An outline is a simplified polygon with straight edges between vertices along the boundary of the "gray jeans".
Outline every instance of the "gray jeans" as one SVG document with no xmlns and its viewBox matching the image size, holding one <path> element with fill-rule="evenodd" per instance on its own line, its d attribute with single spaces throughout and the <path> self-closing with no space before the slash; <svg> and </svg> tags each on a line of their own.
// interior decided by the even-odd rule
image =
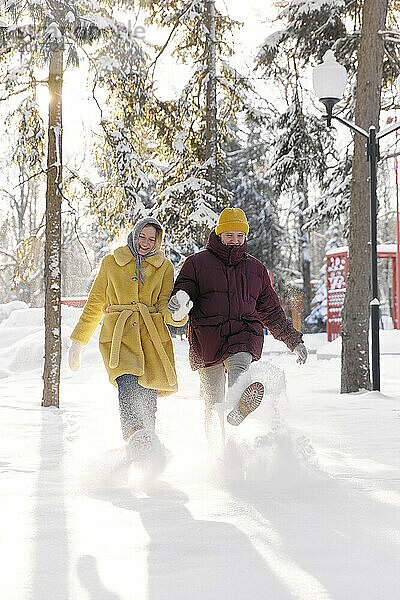
<svg viewBox="0 0 400 600">
<path fill-rule="evenodd" d="M 138 376 L 130 374 L 125 374 L 116 378 L 116 382 L 118 386 L 120 416 L 122 433 L 124 440 L 127 440 L 132 426 L 141 425 L 146 428 L 153 430 L 155 429 L 155 424 L 157 405 L 157 390 L 150 389 L 142 387 L 138 382 Z"/>
<path fill-rule="evenodd" d="M 200 394 L 205 403 L 205 428 L 208 441 L 211 442 L 215 441 L 216 435 L 224 437 L 224 418 L 222 404 L 225 399 L 225 371 L 227 371 L 228 379 L 228 387 L 233 386 L 236 382 L 241 374 L 247 370 L 252 361 L 252 354 L 245 352 L 240 352 L 230 356 L 222 363 L 208 367 L 198 369 L 200 380 Z M 219 430 L 217 434 L 216 430 Z"/>
</svg>

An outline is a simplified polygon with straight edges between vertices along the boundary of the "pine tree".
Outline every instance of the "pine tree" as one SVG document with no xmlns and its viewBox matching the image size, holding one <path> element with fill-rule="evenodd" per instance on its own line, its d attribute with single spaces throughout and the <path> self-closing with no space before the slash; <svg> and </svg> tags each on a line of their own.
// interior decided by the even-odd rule
<svg viewBox="0 0 400 600">
<path fill-rule="evenodd" d="M 378 125 L 381 90 L 387 88 L 399 71 L 399 52 L 396 43 L 396 33 L 392 36 L 385 32 L 385 21 L 383 15 L 389 6 L 390 24 L 398 28 L 396 23 L 398 3 L 377 0 L 362 2 L 328 0 L 322 3 L 305 3 L 294 0 L 287 0 L 279 17 L 283 27 L 265 41 L 258 57 L 258 64 L 265 67 L 267 73 L 272 75 L 276 81 L 284 82 L 280 67 L 282 56 L 287 62 L 293 59 L 301 70 L 320 60 L 328 48 L 334 50 L 337 60 L 347 68 L 350 94 L 340 105 L 349 119 L 355 116 L 356 123 L 367 130 L 371 124 Z M 350 211 L 345 217 L 348 221 L 350 265 L 343 318 L 342 339 L 342 392 L 369 387 L 368 317 L 368 276 L 364 266 L 369 262 L 365 253 L 368 247 L 368 219 L 364 219 L 368 212 L 364 205 L 368 198 L 367 179 L 364 142 L 356 136 L 351 179 L 346 176 L 349 155 L 345 152 L 342 164 L 337 166 L 339 184 L 336 188 L 328 183 L 327 192 L 318 201 L 319 212 L 329 219 L 337 215 L 338 205 L 345 208 L 349 205 Z M 358 82 L 355 97 L 353 93 L 356 84 L 356 74 L 365 73 L 369 61 L 375 61 L 362 83 Z M 370 23 L 370 16 L 374 23 L 365 37 L 366 21 Z M 386 92 L 387 105 L 393 105 L 393 96 Z M 360 297 L 364 298 L 362 310 L 360 312 Z M 357 96 L 358 114 L 353 103 Z M 314 222 L 320 222 L 319 216 Z"/>
<path fill-rule="evenodd" d="M 352 152 L 348 146 L 343 153 L 341 159 L 328 167 L 325 177 L 314 201 L 305 211 L 305 220 L 304 229 L 308 231 L 315 229 L 322 225 L 331 223 L 335 225 L 341 223 L 347 235 L 348 229 L 348 218 L 351 196 L 350 190 L 352 174 Z"/>
<path fill-rule="evenodd" d="M 42 217 L 41 212 L 37 207 L 38 203 L 38 183 L 34 175 L 43 169 L 42 160 L 44 149 L 45 133 L 44 124 L 34 95 L 24 98 L 6 117 L 5 124 L 7 129 L 3 139 L 7 154 L 2 171 L 7 175 L 3 180 L 1 192 L 10 208 L 8 212 L 9 224 L 12 234 L 9 252 L 13 257 L 11 278 L 9 287 L 18 298 L 29 303 L 32 294 L 40 295 L 38 276 L 43 274 L 40 264 L 41 247 L 41 232 L 40 225 Z"/>
<path fill-rule="evenodd" d="M 269 180 L 266 175 L 266 158 L 269 144 L 264 135 L 262 129 L 253 122 L 244 142 L 237 137 L 228 145 L 227 153 L 229 186 L 232 196 L 231 204 L 241 208 L 245 211 L 249 224 L 249 232 L 248 241 L 249 251 L 272 271 L 274 275 L 274 285 L 279 288 L 281 277 L 281 246 L 283 235 L 283 231 L 279 221 L 279 209 L 276 195 Z"/>
<path fill-rule="evenodd" d="M 105 6 L 95 5 L 89 0 L 82 0 L 78 3 L 66 0 L 49 0 L 45 2 L 28 0 L 22 4 L 19 0 L 8 0 L 1 13 L 8 21 L 0 26 L 0 41 L 3 49 L 2 58 L 2 67 L 6 71 L 2 80 L 6 98 L 21 93 L 34 92 L 38 83 L 38 71 L 48 65 L 48 78 L 40 82 L 49 88 L 49 97 L 46 205 L 45 264 L 45 346 L 44 385 L 42 405 L 47 406 L 59 406 L 59 393 L 61 350 L 61 204 L 63 196 L 62 121 L 62 82 L 64 66 L 77 66 L 79 62 L 79 48 L 103 37 L 117 37 L 121 29 L 108 13 Z"/>
<path fill-rule="evenodd" d="M 153 86 L 148 74 L 149 56 L 143 51 L 143 43 L 133 35 L 130 30 L 118 23 L 118 35 L 107 39 L 91 57 L 92 67 L 91 83 L 92 93 L 101 111 L 101 132 L 97 139 L 93 149 L 93 159 L 98 171 L 98 178 L 96 182 L 86 180 L 82 182 L 88 199 L 91 211 L 95 215 L 99 229 L 105 229 L 111 239 L 123 228 L 130 226 L 135 220 L 146 215 L 154 204 L 150 197 L 154 190 L 156 178 L 160 176 L 160 170 L 153 160 L 151 133 L 146 123 L 148 108 L 153 102 Z M 106 100 L 101 104 L 97 98 L 99 89 L 106 93 Z"/>
<path fill-rule="evenodd" d="M 256 67 L 267 76 L 273 79 L 281 91 L 286 103 L 286 110 L 274 121 L 275 135 L 272 142 L 270 175 L 275 182 L 275 188 L 278 195 L 293 193 L 293 212 L 297 213 L 298 229 L 297 237 L 299 249 L 298 261 L 303 280 L 303 300 L 302 323 L 305 327 L 305 319 L 311 312 L 311 275 L 309 241 L 309 234 L 306 228 L 306 216 L 309 206 L 310 186 L 315 182 L 321 182 L 326 172 L 330 153 L 327 149 L 332 145 L 333 140 L 326 128 L 306 107 L 308 100 L 302 81 L 302 63 L 308 52 L 308 41 L 293 27 L 294 23 L 304 31 L 310 28 L 311 6 L 288 1 L 278 19 L 287 25 L 284 29 L 268 37 L 258 54 L 256 60 Z"/>
<path fill-rule="evenodd" d="M 194 71 L 178 99 L 169 101 L 161 100 L 154 95 L 153 104 L 149 104 L 147 122 L 155 134 L 159 160 L 165 167 L 158 185 L 157 204 L 153 213 L 164 221 L 173 245 L 185 252 L 192 252 L 203 245 L 208 232 L 215 224 L 218 212 L 229 203 L 230 196 L 226 180 L 227 165 L 223 150 L 224 145 L 232 136 L 231 125 L 240 109 L 246 105 L 250 83 L 229 65 L 228 60 L 232 52 L 227 42 L 228 35 L 238 24 L 222 14 L 215 6 L 214 0 L 173 0 L 166 2 L 159 0 L 143 1 L 149 11 L 149 22 L 168 28 L 170 32 L 166 42 L 154 60 L 154 66 L 163 51 L 168 47 L 178 61 L 187 62 L 191 60 L 194 65 Z"/>
<path fill-rule="evenodd" d="M 300 92 L 296 77 L 292 101 L 285 112 L 280 115 L 275 123 L 275 135 L 271 150 L 271 166 L 269 173 L 277 195 L 288 194 L 292 195 L 292 212 L 297 216 L 297 246 L 299 250 L 298 262 L 303 281 L 303 306 L 302 317 L 303 321 L 311 312 L 311 283 L 309 233 L 305 228 L 305 215 L 309 205 L 310 187 L 312 183 L 321 181 L 325 174 L 327 167 L 327 154 L 326 149 L 330 134 L 323 122 L 312 115 L 304 112 L 299 92 Z"/>
</svg>

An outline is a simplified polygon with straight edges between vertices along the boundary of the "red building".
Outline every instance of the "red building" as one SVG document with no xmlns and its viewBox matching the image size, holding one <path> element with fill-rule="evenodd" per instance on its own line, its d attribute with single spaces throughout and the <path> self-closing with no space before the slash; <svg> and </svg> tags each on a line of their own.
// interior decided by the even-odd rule
<svg viewBox="0 0 400 600">
<path fill-rule="evenodd" d="M 340 336 L 341 330 L 342 312 L 346 287 L 348 268 L 348 251 L 347 247 L 341 247 L 332 249 L 326 253 L 327 285 L 327 331 L 328 341 L 333 341 L 336 337 Z M 398 288 L 396 284 L 397 278 L 400 278 L 400 273 L 397 273 L 396 262 L 396 255 L 397 249 L 395 244 L 386 244 L 384 245 L 378 245 L 377 250 L 378 259 L 382 258 L 387 259 L 392 261 L 392 311 L 393 325 L 395 329 L 400 329 L 400 309 L 399 311 L 400 300 L 396 292 Z"/>
</svg>

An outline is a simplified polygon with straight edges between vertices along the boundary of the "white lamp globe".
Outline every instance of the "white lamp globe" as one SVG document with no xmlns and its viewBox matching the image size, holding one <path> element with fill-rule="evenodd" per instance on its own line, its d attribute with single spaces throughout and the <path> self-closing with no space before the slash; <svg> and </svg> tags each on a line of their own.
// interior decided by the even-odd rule
<svg viewBox="0 0 400 600">
<path fill-rule="evenodd" d="M 313 70 L 313 84 L 314 90 L 317 96 L 321 101 L 329 99 L 335 104 L 337 102 L 343 97 L 344 91 L 347 81 L 347 73 L 345 68 L 336 61 L 333 51 L 329 50 L 323 55 L 323 62 L 315 67 Z"/>
</svg>

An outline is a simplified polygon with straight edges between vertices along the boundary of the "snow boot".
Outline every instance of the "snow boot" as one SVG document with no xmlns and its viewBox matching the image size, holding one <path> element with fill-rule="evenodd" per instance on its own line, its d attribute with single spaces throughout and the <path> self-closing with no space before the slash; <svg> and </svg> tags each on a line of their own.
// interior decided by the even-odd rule
<svg viewBox="0 0 400 600">
<path fill-rule="evenodd" d="M 142 461 L 148 457 L 152 450 L 154 434 L 150 430 L 146 429 L 141 425 L 136 425 L 131 428 L 126 448 L 128 461 L 131 462 Z"/>
<path fill-rule="evenodd" d="M 257 409 L 261 402 L 264 394 L 264 387 L 262 383 L 258 382 L 253 382 L 246 388 L 242 394 L 238 404 L 233 410 L 231 410 L 227 416 L 227 421 L 232 425 L 237 426 L 252 412 Z"/>
</svg>

